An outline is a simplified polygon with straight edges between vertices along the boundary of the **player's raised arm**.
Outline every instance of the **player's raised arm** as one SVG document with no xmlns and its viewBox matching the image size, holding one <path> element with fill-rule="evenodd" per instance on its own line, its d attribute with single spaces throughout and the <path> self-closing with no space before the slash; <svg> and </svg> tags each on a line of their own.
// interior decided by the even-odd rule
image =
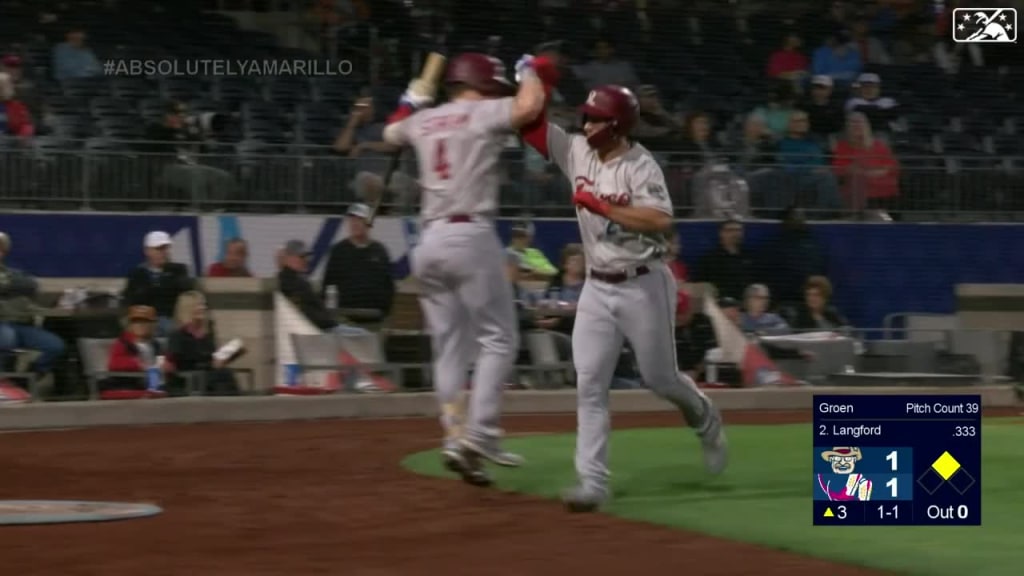
<svg viewBox="0 0 1024 576">
<path fill-rule="evenodd" d="M 542 110 L 533 121 L 525 124 L 519 129 L 524 142 L 539 152 L 544 158 L 555 162 L 564 173 L 568 174 L 568 160 L 570 144 L 570 136 L 559 126 L 549 123 L 544 109 L 550 101 L 552 92 L 558 80 L 558 72 L 556 64 L 545 57 L 536 58 L 530 55 L 524 55 L 516 64 L 517 78 L 532 77 L 540 81 L 544 99 Z"/>
<path fill-rule="evenodd" d="M 524 63 L 522 58 L 517 64 L 516 75 L 519 85 L 513 105 L 511 123 L 513 130 L 519 130 L 537 120 L 542 114 L 546 105 L 547 98 L 545 85 L 540 74 L 550 74 L 553 67 L 546 58 L 536 59 L 531 58 L 529 62 Z"/>
<path fill-rule="evenodd" d="M 420 109 L 431 106 L 434 102 L 437 86 L 433 83 L 419 78 L 411 81 L 400 99 L 399 106 L 389 117 L 383 133 L 384 141 L 392 145 L 403 146 L 409 143 L 407 131 L 407 118 Z"/>
</svg>

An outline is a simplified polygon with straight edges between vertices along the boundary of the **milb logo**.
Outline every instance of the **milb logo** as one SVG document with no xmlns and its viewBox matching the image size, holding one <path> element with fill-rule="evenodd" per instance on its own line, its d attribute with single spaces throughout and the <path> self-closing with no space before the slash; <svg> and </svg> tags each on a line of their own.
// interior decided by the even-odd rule
<svg viewBox="0 0 1024 576">
<path fill-rule="evenodd" d="M 953 10 L 952 34 L 953 40 L 958 43 L 1015 43 L 1017 39 L 1017 12 L 1015 8 L 959 8 Z"/>
</svg>

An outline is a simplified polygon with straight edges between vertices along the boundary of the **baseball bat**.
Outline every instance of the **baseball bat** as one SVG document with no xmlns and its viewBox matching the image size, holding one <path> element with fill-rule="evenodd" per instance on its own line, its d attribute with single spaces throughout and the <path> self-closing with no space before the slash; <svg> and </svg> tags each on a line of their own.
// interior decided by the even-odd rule
<svg viewBox="0 0 1024 576">
<path fill-rule="evenodd" d="M 370 205 L 370 215 L 368 219 L 368 224 L 372 225 L 385 195 L 389 189 L 394 173 L 398 170 L 403 152 L 403 147 L 391 154 L 384 180 L 383 188 Z M 440 80 L 446 64 L 446 57 L 436 52 L 431 52 L 428 56 L 419 76 L 419 80 L 435 86 Z"/>
</svg>

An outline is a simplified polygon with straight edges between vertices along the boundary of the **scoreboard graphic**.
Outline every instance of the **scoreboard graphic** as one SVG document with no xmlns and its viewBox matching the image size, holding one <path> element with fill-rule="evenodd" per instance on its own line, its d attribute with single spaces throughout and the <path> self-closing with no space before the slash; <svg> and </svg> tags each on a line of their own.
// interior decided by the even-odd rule
<svg viewBox="0 0 1024 576">
<path fill-rule="evenodd" d="M 813 488 L 814 525 L 981 525 L 981 395 L 816 395 L 814 399 Z"/>
</svg>

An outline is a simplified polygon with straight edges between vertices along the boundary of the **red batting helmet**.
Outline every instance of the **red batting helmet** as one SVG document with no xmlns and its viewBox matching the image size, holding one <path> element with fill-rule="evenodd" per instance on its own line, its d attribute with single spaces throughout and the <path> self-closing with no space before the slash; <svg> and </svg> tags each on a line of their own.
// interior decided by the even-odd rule
<svg viewBox="0 0 1024 576">
<path fill-rule="evenodd" d="M 445 81 L 447 85 L 462 84 L 487 96 L 503 96 L 513 94 L 516 88 L 506 77 L 506 70 L 504 65 L 500 60 L 482 53 L 464 53 L 455 57 L 449 64 L 446 74 Z"/>
<path fill-rule="evenodd" d="M 580 108 L 584 118 L 584 123 L 588 119 L 608 122 L 607 126 L 588 137 L 588 143 L 595 148 L 603 147 L 616 136 L 627 136 L 637 121 L 639 106 L 636 96 L 627 88 L 617 85 L 604 85 L 596 88 L 590 92 L 586 101 Z"/>
</svg>

